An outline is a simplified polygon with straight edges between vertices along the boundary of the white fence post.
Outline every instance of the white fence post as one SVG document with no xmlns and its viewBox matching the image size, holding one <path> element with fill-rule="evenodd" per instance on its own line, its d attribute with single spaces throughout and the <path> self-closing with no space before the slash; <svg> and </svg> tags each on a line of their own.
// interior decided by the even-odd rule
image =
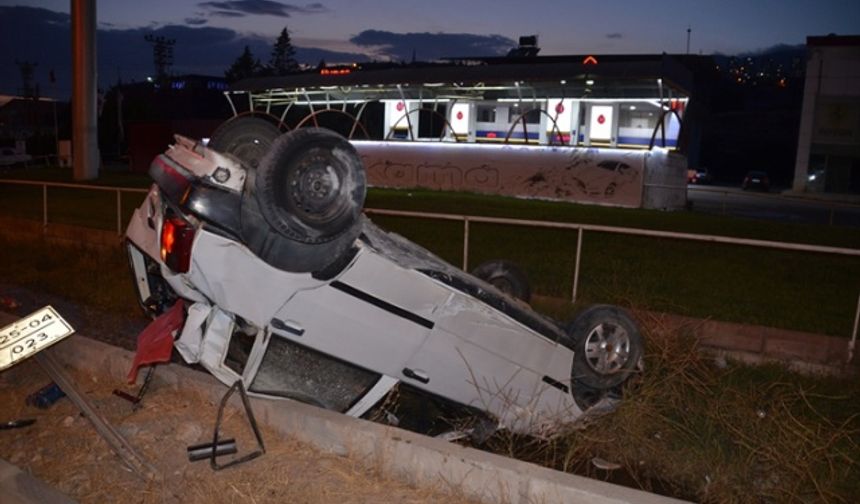
<svg viewBox="0 0 860 504">
<path fill-rule="evenodd" d="M 462 267 L 463 271 L 468 272 L 469 243 L 469 217 L 464 217 L 464 227 L 463 250 L 463 258 Z"/>
<path fill-rule="evenodd" d="M 43 189 L 42 193 L 43 213 L 43 233 L 46 232 L 47 227 L 48 223 L 48 214 L 47 191 L 47 184 L 42 184 L 42 189 Z"/>
<path fill-rule="evenodd" d="M 117 232 L 118 236 L 122 236 L 122 222 L 121 211 L 122 207 L 121 206 L 121 190 L 117 188 L 116 193 L 116 203 L 117 211 L 116 216 Z"/>
<path fill-rule="evenodd" d="M 577 244 L 575 260 L 575 265 L 573 281 L 572 294 L 572 303 L 576 303 L 577 297 L 579 274 L 580 269 L 581 251 L 584 231 L 582 227 L 579 226 L 577 236 Z"/>
<path fill-rule="evenodd" d="M 855 312 L 855 316 L 852 335 L 851 339 L 848 346 L 848 355 L 847 362 L 849 363 L 853 360 L 855 348 L 856 340 L 858 332 L 858 322 L 860 322 L 860 294 L 858 294 L 858 301 L 857 308 Z"/>
</svg>

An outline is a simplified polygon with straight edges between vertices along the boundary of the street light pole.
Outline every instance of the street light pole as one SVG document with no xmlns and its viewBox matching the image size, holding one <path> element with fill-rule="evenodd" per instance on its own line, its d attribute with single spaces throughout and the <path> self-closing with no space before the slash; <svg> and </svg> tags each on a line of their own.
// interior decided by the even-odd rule
<svg viewBox="0 0 860 504">
<path fill-rule="evenodd" d="M 688 25 L 687 32 L 686 52 L 688 56 L 690 52 L 690 46 L 691 30 L 691 26 Z"/>
<path fill-rule="evenodd" d="M 97 122 L 96 18 L 96 0 L 71 0 L 73 81 L 72 107 L 73 120 L 73 167 L 75 180 L 90 180 L 98 177 L 100 159 L 98 147 Z"/>
</svg>

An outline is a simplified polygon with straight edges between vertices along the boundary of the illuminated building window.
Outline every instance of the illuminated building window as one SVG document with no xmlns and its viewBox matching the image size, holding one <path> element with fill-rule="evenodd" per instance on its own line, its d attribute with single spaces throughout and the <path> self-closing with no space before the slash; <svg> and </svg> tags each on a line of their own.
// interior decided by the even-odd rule
<svg viewBox="0 0 860 504">
<path fill-rule="evenodd" d="M 477 122 L 494 123 L 496 120 L 496 105 L 478 105 L 477 108 Z"/>
<path fill-rule="evenodd" d="M 517 106 L 515 105 L 511 107 L 508 120 L 509 123 L 513 123 L 519 119 L 521 115 L 525 113 L 525 122 L 528 124 L 539 124 L 541 117 L 541 110 L 540 106 L 524 105 Z"/>
</svg>

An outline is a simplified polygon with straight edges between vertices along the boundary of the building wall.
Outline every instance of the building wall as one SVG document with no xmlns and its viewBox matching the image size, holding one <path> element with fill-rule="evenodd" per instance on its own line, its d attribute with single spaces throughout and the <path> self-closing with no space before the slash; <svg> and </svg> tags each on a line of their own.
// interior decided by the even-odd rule
<svg viewBox="0 0 860 504">
<path fill-rule="evenodd" d="M 539 146 L 463 143 L 352 141 L 366 166 L 368 183 L 376 187 L 429 189 L 472 192 L 531 198 L 637 208 L 682 209 L 686 203 L 686 158 L 657 149 L 652 151 L 603 148 L 588 148 L 567 146 L 550 148 Z"/>
<path fill-rule="evenodd" d="M 860 193 L 860 36 L 836 37 L 809 37 L 807 44 L 807 69 L 793 185 L 793 190 L 801 192 Z"/>
</svg>

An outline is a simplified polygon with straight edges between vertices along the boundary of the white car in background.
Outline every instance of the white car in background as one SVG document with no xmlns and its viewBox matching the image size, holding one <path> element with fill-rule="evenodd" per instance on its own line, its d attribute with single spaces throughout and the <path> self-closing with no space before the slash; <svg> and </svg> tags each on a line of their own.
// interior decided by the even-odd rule
<svg viewBox="0 0 860 504">
<path fill-rule="evenodd" d="M 229 121 L 215 133 L 208 147 L 177 135 L 175 144 L 153 161 L 150 172 L 156 182 L 130 222 L 127 232 L 129 254 L 141 303 L 155 317 L 182 299 L 187 313 L 175 347 L 187 362 L 200 364 L 227 385 L 241 379 L 252 395 L 295 399 L 358 417 L 370 417 L 432 434 L 468 429 L 461 423 L 478 417 L 484 434 L 500 425 L 517 432 L 544 433 L 581 415 L 597 398 L 616 391 L 639 367 L 643 343 L 635 323 L 625 311 L 613 306 L 592 306 L 565 328 L 490 284 L 522 294 L 523 278 L 504 261 L 478 269 L 487 282 L 451 266 L 428 251 L 395 234 L 384 232 L 362 215 L 366 180 L 360 159 L 349 141 L 326 129 L 309 128 L 282 134 L 259 118 L 247 117 Z"/>
<path fill-rule="evenodd" d="M 0 166 L 9 166 L 31 162 L 33 157 L 25 153 L 20 153 L 14 149 L 10 148 L 0 148 Z"/>
</svg>

